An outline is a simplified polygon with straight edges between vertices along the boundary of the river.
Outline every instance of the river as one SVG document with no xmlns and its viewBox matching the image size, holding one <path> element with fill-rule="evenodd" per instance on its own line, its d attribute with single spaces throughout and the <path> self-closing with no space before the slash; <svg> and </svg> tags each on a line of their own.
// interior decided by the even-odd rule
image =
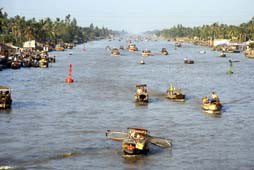
<svg viewBox="0 0 254 170">
<path fill-rule="evenodd" d="M 111 56 L 109 51 L 104 50 L 106 45 L 113 46 L 128 45 L 125 41 L 112 41 L 102 40 L 87 43 L 85 52 L 82 44 L 64 52 L 52 52 L 51 55 L 55 55 L 57 61 L 47 69 L 33 68 L 23 68 L 19 70 L 5 70 L 0 73 L 0 84 L 12 87 L 13 104 L 11 111 L 0 111 L 0 166 L 9 166 L 15 169 L 76 169 L 124 169 L 128 170 L 141 169 L 189 169 L 234 169 L 253 170 L 254 166 L 254 76 L 254 60 L 249 60 L 241 54 L 228 54 L 226 58 L 218 57 L 220 53 L 212 51 L 208 48 L 186 44 L 181 48 L 174 49 L 174 43 L 165 41 L 136 42 L 137 47 L 141 50 L 146 48 L 151 50 L 155 56 L 143 58 L 140 51 L 136 52 L 121 51 L 121 57 Z M 109 129 L 125 131 L 127 127 L 136 127 L 147 128 L 153 136 L 169 138 L 173 140 L 173 149 L 162 149 L 152 145 L 149 154 L 132 160 L 126 160 L 121 155 L 121 144 L 106 139 L 105 131 Z M 224 107 L 221 116 L 213 117 L 201 111 L 201 98 L 210 94 L 215 89 Z M 137 106 L 134 100 L 135 86 L 138 82 L 147 84 L 151 102 L 146 106 Z M 185 103 L 177 103 L 165 99 L 165 92 L 171 83 L 183 90 L 187 98 Z M 73 84 L 66 84 L 64 81 L 67 76 L 69 63 L 73 65 Z M 229 67 L 228 59 L 241 61 L 233 64 L 234 74 L 230 75 L 226 74 Z M 189 65 L 183 64 L 184 57 L 193 58 L 196 64 Z M 161 56 L 160 51 L 165 46 L 169 52 L 169 56 Z M 138 64 L 142 59 L 146 62 L 145 66 Z M 207 54 L 199 54 L 202 49 Z M 68 55 L 70 50 L 73 55 Z"/>
</svg>

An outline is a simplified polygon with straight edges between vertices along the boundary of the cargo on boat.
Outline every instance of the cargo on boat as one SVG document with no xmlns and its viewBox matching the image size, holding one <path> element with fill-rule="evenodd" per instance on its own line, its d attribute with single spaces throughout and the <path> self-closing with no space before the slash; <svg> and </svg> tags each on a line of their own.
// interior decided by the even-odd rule
<svg viewBox="0 0 254 170">
<path fill-rule="evenodd" d="M 129 45 L 128 46 L 128 51 L 131 52 L 138 51 L 138 49 L 135 44 L 131 44 Z"/>
<path fill-rule="evenodd" d="M 241 52 L 240 47 L 239 45 L 231 45 L 226 48 L 226 52 L 231 53 L 240 53 Z"/>
<path fill-rule="evenodd" d="M 6 109 L 11 108 L 12 101 L 11 96 L 11 89 L 9 87 L 1 86 L 0 87 L 0 109 Z"/>
<path fill-rule="evenodd" d="M 178 89 L 174 88 L 172 85 L 168 88 L 166 98 L 170 99 L 174 101 L 178 101 L 181 102 L 185 101 L 185 94 L 182 93 L 181 89 Z"/>
<path fill-rule="evenodd" d="M 151 56 L 152 54 L 150 50 L 143 50 L 142 53 L 143 58 L 144 57 Z"/>
<path fill-rule="evenodd" d="M 113 48 L 111 52 L 111 55 L 114 56 L 120 56 L 120 52 L 119 49 L 115 48 Z"/>
<path fill-rule="evenodd" d="M 168 52 L 166 48 L 162 48 L 161 53 L 161 55 L 168 55 Z"/>
<path fill-rule="evenodd" d="M 135 98 L 136 102 L 143 103 L 148 103 L 149 101 L 149 96 L 147 92 L 147 85 L 145 84 L 139 84 L 141 85 L 136 85 L 136 91 Z"/>
<path fill-rule="evenodd" d="M 109 130 L 106 133 L 107 138 L 118 142 L 122 142 L 122 150 L 125 155 L 137 155 L 144 154 L 148 153 L 149 149 L 149 145 L 150 143 L 158 146 L 163 148 L 167 148 L 172 146 L 172 141 L 169 139 L 164 139 L 151 136 L 150 137 L 150 133 L 148 130 L 141 128 L 127 128 L 128 132 L 113 131 Z"/>
</svg>

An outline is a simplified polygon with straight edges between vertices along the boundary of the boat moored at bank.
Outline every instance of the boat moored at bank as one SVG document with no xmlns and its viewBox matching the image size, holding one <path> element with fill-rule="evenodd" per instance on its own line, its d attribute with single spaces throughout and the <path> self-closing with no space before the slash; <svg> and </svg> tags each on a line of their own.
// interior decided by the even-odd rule
<svg viewBox="0 0 254 170">
<path fill-rule="evenodd" d="M 12 101 L 11 94 L 11 89 L 8 87 L 4 86 L 0 86 L 0 109 L 7 109 L 11 108 Z"/>
</svg>

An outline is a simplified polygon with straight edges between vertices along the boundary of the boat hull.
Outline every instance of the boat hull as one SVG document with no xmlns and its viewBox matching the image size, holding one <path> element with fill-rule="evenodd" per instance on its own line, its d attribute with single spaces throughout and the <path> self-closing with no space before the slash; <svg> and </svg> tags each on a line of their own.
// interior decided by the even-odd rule
<svg viewBox="0 0 254 170">
<path fill-rule="evenodd" d="M 220 113 L 222 106 L 220 103 L 209 103 L 207 104 L 202 104 L 202 108 L 206 113 L 215 114 L 220 114 Z"/>
<path fill-rule="evenodd" d="M 142 53 L 142 56 L 145 57 L 151 56 L 151 53 Z"/>
<path fill-rule="evenodd" d="M 149 97 L 147 93 L 143 93 L 141 94 L 135 94 L 135 98 L 136 102 L 141 103 L 148 103 L 149 101 Z"/>
<path fill-rule="evenodd" d="M 140 143 L 135 141 L 136 140 L 129 138 L 125 138 L 127 139 L 123 140 L 122 145 L 122 150 L 124 154 L 129 155 L 136 155 L 147 154 L 145 153 L 149 152 L 148 141 L 147 139 Z"/>
<path fill-rule="evenodd" d="M 185 60 L 184 63 L 187 64 L 194 64 L 194 61 L 192 60 Z"/>
</svg>

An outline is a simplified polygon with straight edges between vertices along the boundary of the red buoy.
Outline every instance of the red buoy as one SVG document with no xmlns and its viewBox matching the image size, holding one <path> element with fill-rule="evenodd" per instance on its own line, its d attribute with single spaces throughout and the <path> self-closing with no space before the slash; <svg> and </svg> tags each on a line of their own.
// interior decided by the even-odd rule
<svg viewBox="0 0 254 170">
<path fill-rule="evenodd" d="M 65 80 L 65 82 L 69 84 L 74 82 L 74 80 L 72 78 L 72 63 L 71 65 L 70 63 L 68 76 Z"/>
</svg>

